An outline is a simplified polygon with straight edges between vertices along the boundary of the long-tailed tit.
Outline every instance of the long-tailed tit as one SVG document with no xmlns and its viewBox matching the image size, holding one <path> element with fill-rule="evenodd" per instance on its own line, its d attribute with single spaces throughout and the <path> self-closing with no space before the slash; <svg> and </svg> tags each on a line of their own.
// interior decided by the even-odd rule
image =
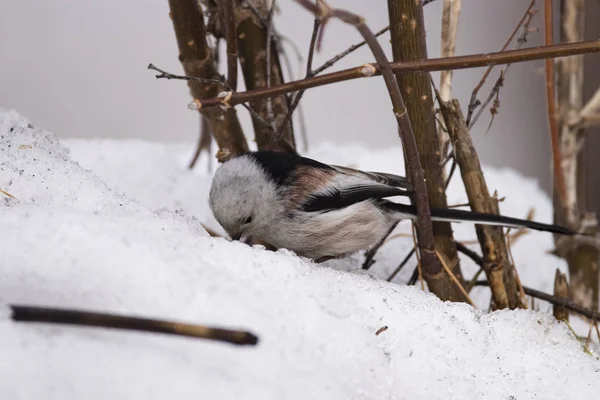
<svg viewBox="0 0 600 400">
<path fill-rule="evenodd" d="M 396 223 L 406 219 L 413 220 L 417 219 L 415 206 L 395 203 L 384 198 L 401 195 L 410 196 L 412 189 L 406 178 L 384 173 L 367 172 L 326 164 L 296 155 L 266 151 L 246 153 L 228 160 L 219 167 L 213 179 L 209 199 L 210 206 L 216 219 L 234 240 L 253 238 L 278 248 L 285 248 L 317 261 L 344 256 L 373 246 L 382 240 Z M 462 210 L 432 208 L 431 213 L 433 221 L 468 222 L 509 227 L 524 227 L 538 230 L 570 235 L 576 233 L 564 227 L 490 214 L 479 213 Z"/>
</svg>

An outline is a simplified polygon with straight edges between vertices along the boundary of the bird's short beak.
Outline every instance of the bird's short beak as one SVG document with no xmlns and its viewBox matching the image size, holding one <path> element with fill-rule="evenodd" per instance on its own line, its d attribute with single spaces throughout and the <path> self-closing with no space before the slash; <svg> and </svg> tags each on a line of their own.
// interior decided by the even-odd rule
<svg viewBox="0 0 600 400">
<path fill-rule="evenodd" d="M 237 233 L 239 234 L 232 235 L 232 240 L 239 241 L 248 245 L 252 245 L 253 240 L 251 236 L 247 236 L 242 234 L 243 233 Z"/>
<path fill-rule="evenodd" d="M 242 236 L 239 240 L 248 245 L 252 245 L 253 243 L 253 238 L 250 236 Z"/>
<path fill-rule="evenodd" d="M 237 241 L 239 241 L 242 235 L 241 233 L 237 233 L 239 234 L 231 235 L 232 240 Z"/>
</svg>

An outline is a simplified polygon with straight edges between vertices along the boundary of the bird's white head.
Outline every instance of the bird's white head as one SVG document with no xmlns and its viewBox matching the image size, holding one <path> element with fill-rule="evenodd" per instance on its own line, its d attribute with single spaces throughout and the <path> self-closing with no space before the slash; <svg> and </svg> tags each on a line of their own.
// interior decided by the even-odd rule
<svg viewBox="0 0 600 400">
<path fill-rule="evenodd" d="M 264 230 L 273 225 L 278 215 L 277 205 L 279 205 L 277 187 L 257 162 L 250 155 L 242 155 L 228 160 L 218 168 L 212 181 L 209 197 L 209 204 L 214 215 L 219 223 L 234 240 L 243 237 L 255 237 L 260 238 L 263 234 Z"/>
</svg>

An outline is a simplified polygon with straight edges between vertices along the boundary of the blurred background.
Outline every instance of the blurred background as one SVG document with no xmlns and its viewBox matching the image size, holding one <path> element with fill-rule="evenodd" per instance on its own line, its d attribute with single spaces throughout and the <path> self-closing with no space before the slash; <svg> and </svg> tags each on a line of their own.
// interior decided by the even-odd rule
<svg viewBox="0 0 600 400">
<path fill-rule="evenodd" d="M 198 113 L 186 109 L 190 98 L 185 81 L 156 80 L 153 72 L 146 69 L 149 62 L 172 73 L 182 73 L 176 43 L 166 0 L 1 0 L 0 12 L 0 106 L 15 109 L 38 125 L 65 137 L 141 138 L 151 140 L 196 142 L 199 129 Z M 499 167 L 510 167 L 536 179 L 547 192 L 551 191 L 551 160 L 547 118 L 543 61 L 512 65 L 500 94 L 500 110 L 490 130 L 486 132 L 491 117 L 487 111 L 471 132 L 483 163 Z M 303 104 L 309 143 L 313 147 L 322 142 L 360 142 L 369 147 L 384 147 L 400 144 L 388 97 L 382 79 L 372 78 L 352 81 L 309 90 L 303 98 Z M 456 55 L 499 51 L 523 14 L 530 0 L 463 0 Z M 296 78 L 303 76 L 304 68 L 291 43 L 306 57 L 314 17 L 290 0 L 279 0 L 280 11 L 275 17 L 276 29 L 287 38 L 284 42 Z M 315 67 L 360 40 L 357 30 L 334 20 L 327 28 L 322 49 L 315 57 Z M 388 25 L 385 0 L 331 0 L 332 5 L 344 7 L 364 16 L 374 32 Z M 440 53 L 441 0 L 425 6 L 429 57 L 438 57 Z M 480 79 L 484 69 L 455 71 L 452 96 L 458 98 L 465 109 L 471 92 Z M 600 60 L 598 55 L 586 56 L 586 96 L 591 96 L 600 83 Z M 600 161 L 593 149 L 600 149 L 597 131 L 587 150 L 590 188 L 600 187 L 600 181 L 592 175 L 600 166 Z M 587 14 L 589 39 L 600 37 L 600 27 L 596 22 L 600 17 L 600 1 L 590 0 Z M 341 61 L 331 71 L 358 65 L 374 59 L 365 47 Z M 543 30 L 529 33 L 527 46 L 542 45 L 543 35 Z M 238 112 L 248 135 L 253 131 L 246 111 L 240 108 Z M 485 97 L 499 74 L 493 71 L 480 96 Z M 533 20 L 532 27 L 541 28 L 541 11 Z M 598 204 L 598 196 L 590 191 L 589 201 Z M 389 35 L 383 35 L 381 43 L 388 44 Z M 542 11 L 543 4 L 539 1 L 536 8 Z M 244 89 L 241 78 L 239 90 Z"/>
</svg>

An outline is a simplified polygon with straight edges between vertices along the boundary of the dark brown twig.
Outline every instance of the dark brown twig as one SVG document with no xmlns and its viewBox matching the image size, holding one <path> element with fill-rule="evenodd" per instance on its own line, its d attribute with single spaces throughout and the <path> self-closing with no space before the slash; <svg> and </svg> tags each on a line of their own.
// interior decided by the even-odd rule
<svg viewBox="0 0 600 400">
<path fill-rule="evenodd" d="M 552 295 L 524 286 L 523 289 L 525 293 L 529 296 L 546 301 L 552 304 L 564 307 L 565 308 L 584 316 L 590 319 L 600 319 L 600 313 L 597 311 L 582 307 L 577 304 L 570 301 L 570 300 L 558 298 Z M 489 283 L 485 280 L 481 280 L 476 282 L 476 286 L 489 286 Z"/>
<path fill-rule="evenodd" d="M 159 74 L 155 76 L 158 79 L 165 79 L 169 80 L 173 79 L 178 80 L 196 81 L 206 83 L 212 83 L 221 85 L 228 92 L 234 93 L 233 89 L 229 85 L 225 77 L 221 75 L 219 79 L 209 79 L 192 76 L 186 76 L 169 73 L 159 68 L 152 64 L 149 64 L 147 68 L 159 72 Z M 272 129 L 272 126 L 251 106 L 245 103 L 241 103 L 241 106 L 248 110 L 251 115 L 264 125 L 267 129 Z M 229 106 L 227 102 L 228 97 L 219 97 L 222 101 L 222 107 L 227 109 Z M 202 104 L 198 101 L 195 101 L 191 103 L 197 109 L 201 109 Z"/>
<path fill-rule="evenodd" d="M 415 267 L 411 276 L 407 282 L 407 286 L 410 286 L 415 285 L 419 277 L 419 266 L 418 263 Z"/>
<path fill-rule="evenodd" d="M 577 304 L 572 302 L 567 299 L 558 298 L 543 292 L 523 286 L 524 293 L 530 296 L 544 300 L 552 304 L 560 306 L 585 316 L 590 319 L 594 318 L 598 321 L 600 314 L 596 311 L 582 307 Z M 482 267 L 484 263 L 483 258 L 457 241 L 457 249 L 462 253 L 466 255 L 474 261 L 478 265 Z M 489 282 L 486 280 L 475 281 L 475 286 L 489 286 Z"/>
<path fill-rule="evenodd" d="M 472 128 L 494 97 L 498 97 L 500 89 L 503 85 L 505 77 L 512 63 L 507 63 L 501 70 L 499 76 L 492 89 L 484 101 L 480 106 L 478 111 L 473 118 L 467 121 L 467 125 Z M 532 11 L 531 9 L 535 3 L 535 0 L 532 1 L 524 16 L 524 22 L 516 28 L 515 33 L 520 27 L 521 33 L 517 39 L 517 42 L 514 49 L 520 49 L 527 40 L 527 36 L 530 31 L 529 27 L 535 14 L 535 10 Z M 491 125 L 494 116 L 497 111 L 497 107 L 492 107 L 492 120 Z"/>
<path fill-rule="evenodd" d="M 330 8 L 324 1 L 319 1 L 317 6 L 308 0 L 295 0 L 300 4 L 317 15 L 318 15 L 324 25 L 330 17 L 334 17 L 354 26 L 367 42 L 379 66 L 389 92 L 405 151 L 409 174 L 414 190 L 414 199 L 418 216 L 417 222 L 418 226 L 419 244 L 423 269 L 429 276 L 440 275 L 442 267 L 434 252 L 434 246 L 433 231 L 427 191 L 425 185 L 423 172 L 415 139 L 407 110 L 398 85 L 388 60 L 382 48 L 362 17 L 344 10 Z"/>
<path fill-rule="evenodd" d="M 430 84 L 431 78 L 429 73 L 395 73 L 401 92 L 408 111 L 408 115 L 413 129 L 425 180 L 430 207 L 446 208 L 448 204 L 444 188 L 443 171 L 441 167 L 440 138 L 437 131 L 434 111 L 434 99 Z M 387 0 L 392 52 L 395 63 L 426 58 L 427 54 L 425 27 L 422 7 L 414 1 L 406 0 Z M 458 256 L 455 248 L 451 224 L 446 221 L 433 222 L 434 247 L 437 253 L 443 257 L 440 261 L 442 266 L 448 267 L 451 272 L 432 275 L 426 268 L 422 269 L 422 275 L 427 283 L 429 290 L 443 300 L 468 302 L 468 297 L 463 292 L 462 287 L 456 286 L 456 281 L 462 282 L 462 273 Z"/>
<path fill-rule="evenodd" d="M 547 97 L 548 115 L 553 162 L 554 174 L 553 172 L 556 195 L 556 198 L 558 207 L 565 207 L 567 203 L 567 189 L 563 170 L 559 139 L 559 131 L 555 84 L 554 63 L 554 59 L 548 59 L 545 61 L 546 75 L 546 91 Z M 545 30 L 544 37 L 546 45 L 553 45 L 553 6 L 551 0 L 545 0 L 544 7 L 544 28 Z"/>
<path fill-rule="evenodd" d="M 565 57 L 600 52 L 600 41 L 585 41 L 574 43 L 560 44 L 549 46 L 541 46 L 523 49 L 492 53 L 463 56 L 393 63 L 389 64 L 395 72 L 406 72 L 421 71 L 425 72 L 451 69 L 455 70 L 537 60 L 541 59 Z M 238 104 L 297 91 L 354 79 L 369 77 L 381 74 L 381 70 L 377 64 L 370 64 L 373 68 L 372 72 L 366 73 L 364 65 L 306 79 L 275 85 L 270 88 L 257 89 L 234 94 L 229 101 L 229 105 L 234 106 Z M 207 108 L 222 105 L 222 99 L 216 98 L 201 99 L 202 106 Z"/>
<path fill-rule="evenodd" d="M 470 126 L 471 117 L 474 111 L 480 104 L 479 100 L 477 99 L 477 95 L 479 91 L 482 87 L 486 81 L 494 66 L 492 65 L 487 68 L 477 86 L 473 89 L 469 103 L 467 111 L 467 118 L 466 116 L 467 125 Z M 536 0 L 531 0 L 529 5 L 521 19 L 503 46 L 501 51 L 505 51 L 514 38 L 521 27 L 524 23 L 534 6 Z"/>
<path fill-rule="evenodd" d="M 212 138 L 210 131 L 210 127 L 206 118 L 200 113 L 200 133 L 198 143 L 194 154 L 188 166 L 188 169 L 193 169 L 195 166 L 199 158 L 202 151 L 204 150 L 208 153 L 210 153 L 210 150 Z M 208 157 L 209 167 L 209 171 L 211 168 L 211 163 L 212 157 Z"/>
<path fill-rule="evenodd" d="M 11 305 L 12 320 L 22 322 L 38 322 L 78 325 L 150 332 L 214 340 L 239 345 L 257 345 L 258 337 L 249 332 L 187 324 L 176 322 L 118 315 L 77 310 L 17 305 Z"/>
<path fill-rule="evenodd" d="M 312 69 L 312 65 L 317 37 L 319 30 L 320 24 L 320 20 L 317 18 L 315 18 L 309 48 L 308 58 L 307 62 L 306 71 L 306 78 L 309 78 L 314 75 Z M 294 112 L 298 106 L 303 95 L 306 90 L 302 90 L 297 93 L 294 97 L 291 105 L 289 110 L 277 132 L 276 137 L 280 137 L 283 132 L 284 128 L 290 121 Z"/>
<path fill-rule="evenodd" d="M 199 99 L 207 97 L 218 97 L 220 86 L 213 80 L 219 77 L 214 56 L 218 53 L 211 49 L 207 41 L 207 33 L 203 10 L 196 0 L 169 0 L 168 2 L 179 53 L 179 60 L 186 76 L 192 76 L 211 79 L 212 83 L 206 80 L 188 80 L 187 83 L 193 99 Z M 208 118 L 212 134 L 219 147 L 219 152 L 226 152 L 232 155 L 240 154 L 248 151 L 248 146 L 235 109 L 220 110 L 216 109 L 202 109 L 198 107 L 195 109 Z"/>
<path fill-rule="evenodd" d="M 376 254 L 386 241 L 398 224 L 399 222 L 392 226 L 386 235 L 374 246 L 365 253 L 365 259 L 362 265 L 362 270 L 368 270 L 375 262 L 374 258 Z"/>
<path fill-rule="evenodd" d="M 554 292 L 554 296 L 557 298 L 569 300 L 569 292 L 567 279 L 566 274 L 559 272 L 561 271 L 557 268 L 555 273 Z M 565 308 L 560 306 L 554 305 L 553 310 L 553 314 L 557 320 L 568 320 L 569 316 L 568 312 Z"/>
<path fill-rule="evenodd" d="M 272 59 L 273 29 L 273 15 L 276 5 L 276 0 L 272 0 L 271 4 L 266 20 L 267 25 L 266 34 L 266 45 L 265 43 L 266 51 L 266 87 L 271 88 L 272 72 L 271 63 Z M 273 100 L 272 98 L 268 98 L 266 104 L 267 114 L 267 118 L 268 123 L 273 127 L 272 131 L 276 133 L 276 129 L 274 123 Z"/>
<path fill-rule="evenodd" d="M 404 267 L 415 253 L 416 249 L 417 248 L 413 247 L 401 262 L 398 266 L 386 280 L 390 283 Z"/>
<path fill-rule="evenodd" d="M 324 71 L 332 66 L 340 60 L 356 50 L 367 44 L 366 40 L 351 46 L 346 50 L 330 59 L 320 66 L 313 71 L 313 75 L 317 75 Z M 389 26 L 383 28 L 374 34 L 376 38 L 380 36 L 389 30 Z"/>
<path fill-rule="evenodd" d="M 461 110 L 459 102 L 455 99 L 444 102 L 436 89 L 436 95 L 454 151 L 455 159 L 460 168 L 462 178 L 469 202 L 470 208 L 475 212 L 490 214 L 497 214 L 498 212 L 496 204 L 487 187 L 478 156 Z M 502 227 L 476 224 L 475 227 L 482 251 L 486 276 L 491 285 L 492 296 L 495 309 L 516 308 L 520 305 L 514 269 L 510 261 Z"/>
<path fill-rule="evenodd" d="M 237 60 L 238 56 L 237 45 L 237 40 L 234 5 L 234 0 L 226 0 L 219 2 L 223 4 L 223 11 L 225 23 L 225 30 L 227 46 L 227 71 L 228 83 L 233 92 L 237 90 L 238 72 Z"/>
</svg>

